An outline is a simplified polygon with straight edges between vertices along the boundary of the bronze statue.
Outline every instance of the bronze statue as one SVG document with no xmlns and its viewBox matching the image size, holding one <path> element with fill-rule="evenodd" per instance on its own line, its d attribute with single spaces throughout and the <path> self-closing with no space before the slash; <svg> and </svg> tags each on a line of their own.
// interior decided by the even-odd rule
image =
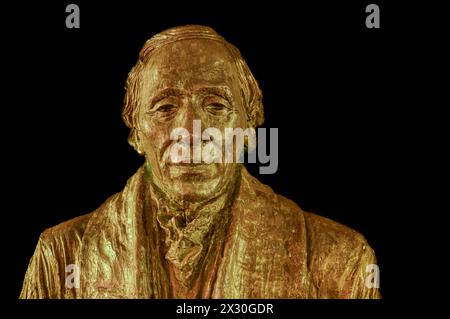
<svg viewBox="0 0 450 319">
<path fill-rule="evenodd" d="M 201 120 L 203 127 L 215 127 L 222 131 L 226 128 L 253 128 L 261 125 L 264 119 L 261 91 L 239 51 L 209 27 L 190 25 L 166 30 L 149 39 L 141 50 L 138 61 L 129 74 L 126 84 L 123 118 L 130 131 L 129 142 L 145 159 L 145 163 L 128 181 L 123 191 L 112 196 L 94 212 L 68 221 L 44 231 L 41 235 L 26 274 L 20 298 L 380 298 L 379 288 L 367 285 L 367 267 L 376 263 L 374 253 L 362 235 L 331 220 L 303 211 L 292 201 L 274 192 L 249 174 L 240 162 L 188 163 L 170 162 L 169 149 L 176 141 L 169 138 L 173 128 L 184 127 L 191 133 L 194 120 Z M 79 277 L 76 286 L 67 284 L 68 265 L 75 265 Z"/>
</svg>

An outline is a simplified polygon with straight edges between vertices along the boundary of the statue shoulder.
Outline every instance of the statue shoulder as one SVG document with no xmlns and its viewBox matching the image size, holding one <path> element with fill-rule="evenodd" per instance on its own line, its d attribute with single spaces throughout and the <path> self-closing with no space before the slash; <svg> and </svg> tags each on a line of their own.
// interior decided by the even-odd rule
<svg viewBox="0 0 450 319">
<path fill-rule="evenodd" d="M 305 224 L 309 237 L 319 241 L 325 241 L 331 244 L 347 246 L 359 246 L 367 242 L 363 235 L 349 227 L 327 218 L 310 212 L 303 212 L 304 216 Z"/>
<path fill-rule="evenodd" d="M 41 233 L 33 255 L 30 260 L 23 284 L 22 290 L 20 294 L 20 299 L 63 298 L 68 298 L 73 297 L 77 290 L 71 289 L 65 289 L 64 285 L 67 266 L 73 264 L 78 266 L 82 237 L 85 229 L 90 218 L 91 214 L 81 216 L 77 217 L 47 229 Z"/>
<path fill-rule="evenodd" d="M 108 209 L 108 207 L 115 204 L 118 196 L 121 194 L 118 193 L 111 196 L 105 201 L 96 209 L 90 213 L 76 217 L 61 223 L 52 227 L 48 228 L 41 234 L 40 239 L 44 241 L 60 240 L 77 241 L 81 242 L 83 236 L 86 230 L 91 219 L 95 216 L 99 214 Z"/>
<path fill-rule="evenodd" d="M 312 272 L 312 281 L 316 290 L 315 293 L 318 297 L 347 298 L 380 298 L 379 289 L 370 289 L 375 287 L 367 286 L 368 271 L 374 267 L 378 267 L 375 253 L 368 243 L 365 237 L 360 233 L 348 227 L 324 217 L 311 213 L 305 212 L 304 215 L 306 236 L 308 244 L 308 263 L 310 269 L 314 269 L 317 271 Z"/>
<path fill-rule="evenodd" d="M 265 211 L 269 219 L 275 214 L 282 216 L 286 223 L 294 222 L 301 227 L 313 244 L 317 242 L 317 248 L 320 249 L 322 243 L 327 243 L 330 245 L 340 245 L 344 247 L 353 246 L 358 247 L 366 242 L 365 238 L 358 232 L 350 228 L 332 220 L 318 215 L 314 213 L 304 211 L 297 203 L 273 191 L 271 187 L 262 183 L 257 179 L 245 171 L 243 182 L 245 191 L 245 199 L 253 199 L 246 202 L 257 211 Z M 284 222 L 282 227 L 285 227 Z"/>
<path fill-rule="evenodd" d="M 293 201 L 281 195 L 276 194 L 277 209 L 289 218 L 289 219 L 300 220 L 300 226 L 306 235 L 310 244 L 314 249 L 320 251 L 322 249 L 329 253 L 329 247 L 336 248 L 335 252 L 341 251 L 345 251 L 349 252 L 355 250 L 364 249 L 365 246 L 369 247 L 365 238 L 362 234 L 345 225 L 314 213 L 305 211 Z"/>
<path fill-rule="evenodd" d="M 41 240 L 46 242 L 50 242 L 56 240 L 62 240 L 60 239 L 71 241 L 77 240 L 81 240 L 88 223 L 93 213 L 79 216 L 69 220 L 47 229 L 41 234 Z"/>
</svg>

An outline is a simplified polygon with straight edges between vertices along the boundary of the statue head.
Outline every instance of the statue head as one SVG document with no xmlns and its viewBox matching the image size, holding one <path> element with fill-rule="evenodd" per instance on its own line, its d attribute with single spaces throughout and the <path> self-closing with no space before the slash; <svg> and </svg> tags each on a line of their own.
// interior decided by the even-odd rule
<svg viewBox="0 0 450 319">
<path fill-rule="evenodd" d="M 184 200 L 193 201 L 206 200 L 227 187 L 237 177 L 241 163 L 174 163 L 170 157 L 171 146 L 178 141 L 171 138 L 171 134 L 175 128 L 184 128 L 190 133 L 189 144 L 193 146 L 194 133 L 194 120 L 201 124 L 201 131 L 211 127 L 216 128 L 222 132 L 227 128 L 253 128 L 262 124 L 264 119 L 263 114 L 262 95 L 257 83 L 237 48 L 228 42 L 211 28 L 203 26 L 190 25 L 167 29 L 149 39 L 140 51 L 138 62 L 129 73 L 126 83 L 126 92 L 122 114 L 124 122 L 130 129 L 129 142 L 138 152 L 146 158 L 146 167 L 150 170 L 153 182 L 174 197 Z M 208 140 L 203 140 L 201 145 L 214 142 L 212 137 Z M 198 152 L 194 146 L 191 156 Z"/>
</svg>

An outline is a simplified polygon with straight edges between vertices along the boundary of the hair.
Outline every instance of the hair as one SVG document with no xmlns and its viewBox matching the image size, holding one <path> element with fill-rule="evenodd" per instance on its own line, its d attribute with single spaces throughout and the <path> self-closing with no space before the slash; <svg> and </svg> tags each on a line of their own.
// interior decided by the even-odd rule
<svg viewBox="0 0 450 319">
<path fill-rule="evenodd" d="M 255 128 L 263 124 L 264 120 L 264 113 L 262 101 L 262 94 L 257 82 L 238 49 L 226 40 L 210 27 L 195 25 L 187 25 L 168 29 L 155 35 L 145 43 L 139 54 L 139 58 L 135 66 L 131 70 L 128 75 L 125 86 L 126 91 L 122 113 L 122 117 L 125 123 L 131 130 L 127 141 L 138 151 L 136 126 L 137 120 L 137 111 L 139 103 L 139 94 L 142 87 L 142 81 L 140 74 L 151 57 L 153 52 L 164 45 L 181 40 L 190 39 L 207 39 L 220 42 L 227 48 L 233 59 L 236 65 L 238 73 L 238 78 L 240 82 L 241 93 L 244 103 L 244 107 L 246 114 L 247 127 Z"/>
</svg>

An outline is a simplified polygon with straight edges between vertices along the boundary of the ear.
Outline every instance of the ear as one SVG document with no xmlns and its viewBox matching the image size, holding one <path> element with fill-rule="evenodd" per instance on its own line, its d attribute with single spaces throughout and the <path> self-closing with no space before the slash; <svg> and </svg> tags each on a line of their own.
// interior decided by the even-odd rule
<svg viewBox="0 0 450 319">
<path fill-rule="evenodd" d="M 141 146 L 138 132 L 135 128 L 131 128 L 130 135 L 129 133 L 128 139 L 128 143 L 137 151 L 139 155 L 144 156 L 145 154 Z"/>
</svg>

